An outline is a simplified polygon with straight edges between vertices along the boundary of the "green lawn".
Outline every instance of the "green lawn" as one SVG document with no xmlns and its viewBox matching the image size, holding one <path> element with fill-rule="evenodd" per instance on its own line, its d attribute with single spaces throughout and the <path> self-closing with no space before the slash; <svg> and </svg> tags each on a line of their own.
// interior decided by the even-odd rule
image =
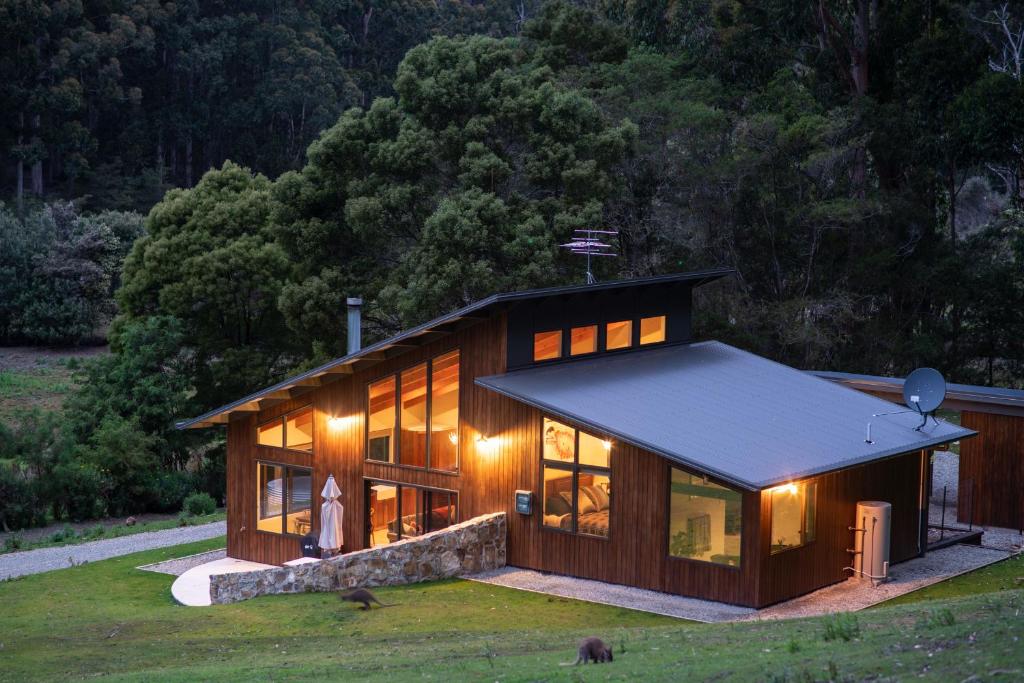
<svg viewBox="0 0 1024 683">
<path fill-rule="evenodd" d="M 66 366 L 55 364 L 24 370 L 0 370 L 0 421 L 12 422 L 29 408 L 36 407 L 43 409 L 58 409 L 64 397 L 73 385 L 71 372 Z"/>
<path fill-rule="evenodd" d="M 364 613 L 326 593 L 268 597 L 228 606 L 187 608 L 174 605 L 168 592 L 173 577 L 134 570 L 134 566 L 222 546 L 224 539 L 212 539 L 0 583 L 0 681 L 77 679 L 203 681 L 301 680 L 568 681 L 623 680 L 663 681 L 966 680 L 1021 680 L 1024 676 L 1024 593 L 1018 589 L 879 608 L 858 614 L 843 623 L 830 619 L 715 625 L 689 623 L 636 612 L 457 580 L 378 590 L 381 599 L 398 606 Z M 616 657 L 614 664 L 571 668 L 558 665 L 573 658 L 575 641 L 593 633 L 613 643 Z M 1008 577 L 1018 572 L 1020 562 L 988 571 Z M 1003 581 L 986 579 L 979 584 L 1000 590 Z M 839 639 L 825 639 L 830 623 Z"/>
</svg>

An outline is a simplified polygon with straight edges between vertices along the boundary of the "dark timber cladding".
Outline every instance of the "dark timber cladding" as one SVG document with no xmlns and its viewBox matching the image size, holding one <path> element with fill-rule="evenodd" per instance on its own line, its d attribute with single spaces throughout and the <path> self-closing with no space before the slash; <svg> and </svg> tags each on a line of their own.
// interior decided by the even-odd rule
<svg viewBox="0 0 1024 683">
<path fill-rule="evenodd" d="M 319 529 L 320 490 L 331 473 L 342 490 L 344 553 L 407 534 L 403 499 L 384 496 L 390 485 L 429 491 L 411 498 L 424 501 L 427 524 L 433 524 L 433 497 L 449 491 L 457 497 L 457 520 L 501 510 L 508 515 L 507 560 L 510 565 L 756 607 L 797 596 L 846 578 L 853 544 L 854 506 L 859 499 L 883 499 L 893 504 L 892 559 L 899 562 L 921 552 L 927 443 L 968 433 L 945 424 L 930 434 L 915 432 L 900 415 L 877 426 L 877 444 L 862 443 L 865 416 L 889 405 L 717 343 L 688 344 L 691 287 L 718 274 L 644 280 L 631 295 L 621 283 L 494 297 L 298 376 L 182 424 L 194 427 L 226 422 L 228 441 L 228 551 L 230 556 L 278 565 L 300 556 L 299 537 L 273 531 Z M 579 360 L 525 361 L 530 369 L 508 372 L 508 345 L 532 347 L 532 333 L 543 327 L 570 328 L 666 315 L 664 340 Z M 439 380 L 445 391 L 433 394 L 434 373 L 409 372 L 410 402 L 394 408 L 409 411 L 440 405 L 436 424 L 433 411 L 397 416 L 398 432 L 388 425 L 388 400 L 375 402 L 373 430 L 368 429 L 369 385 L 410 370 L 458 349 L 458 422 L 453 421 L 453 384 Z M 804 534 L 804 512 L 798 512 L 799 544 L 784 523 L 773 540 L 773 484 L 813 492 L 800 501 L 814 500 L 814 534 Z M 311 406 L 313 425 L 294 423 L 303 440 L 293 442 L 288 420 L 257 437 L 258 426 Z M 547 377 L 549 404 L 495 378 Z M 709 535 L 712 515 L 728 526 L 728 547 L 713 547 L 706 538 L 694 554 L 693 529 Z M 402 455 L 451 466 L 452 446 L 458 449 L 458 469 L 451 473 L 402 464 Z M 570 492 L 572 515 L 547 511 L 546 481 L 556 496 Z M 844 422 L 819 396 L 836 392 L 856 414 Z M 704 489 L 717 491 L 715 512 L 692 512 Z M 520 489 L 534 493 L 532 514 L 517 513 L 514 493 Z M 804 417 L 816 420 L 813 435 L 781 403 L 792 405 L 797 394 Z M 370 430 L 378 459 L 392 460 L 387 438 L 398 444 L 398 463 L 366 459 Z M 643 441 L 649 429 L 662 429 L 672 437 L 653 446 Z M 260 463 L 298 469 L 278 469 L 260 486 Z M 285 499 L 295 490 L 300 494 L 294 518 Z M 689 402 L 687 410 L 665 410 L 670 399 Z M 571 472 L 567 491 L 564 475 L 545 480 L 545 461 L 549 472 Z M 585 513 L 578 502 L 586 489 L 594 505 Z M 674 471 L 688 480 L 683 491 L 672 481 Z M 551 435 L 545 417 L 563 423 Z M 593 449 L 583 461 L 583 433 Z M 569 436 L 569 461 L 562 458 L 565 434 Z M 736 402 L 746 402 L 744 415 L 733 415 Z M 745 382 L 752 367 L 761 382 Z M 557 410 L 559 401 L 572 401 L 572 409 Z M 310 499 L 303 493 L 308 470 Z M 595 486 L 605 486 L 602 505 Z M 376 508 L 370 517 L 371 485 Z M 261 504 L 271 511 L 258 520 Z M 548 297 L 562 303 L 538 305 Z"/>
<path fill-rule="evenodd" d="M 961 423 L 977 431 L 980 436 L 961 443 L 959 460 L 958 517 L 959 522 L 1016 529 L 1024 529 L 1024 418 L 969 410 L 961 412 Z"/>
<path fill-rule="evenodd" d="M 264 461 L 312 467 L 314 502 L 328 474 L 333 473 L 343 492 L 345 552 L 363 548 L 366 541 L 365 481 L 389 481 L 458 492 L 459 520 L 496 510 L 508 513 L 508 563 L 518 566 L 750 606 L 763 606 L 844 579 L 852 540 L 853 506 L 860 498 L 881 498 L 894 503 L 894 561 L 918 554 L 921 455 L 915 453 L 819 477 L 819 536 L 812 544 L 770 556 L 771 508 L 769 492 L 749 491 L 743 494 L 742 562 L 739 568 L 671 557 L 667 553 L 668 524 L 669 462 L 654 453 L 620 442 L 611 449 L 612 499 L 607 540 L 542 529 L 538 510 L 528 517 L 514 512 L 514 490 L 542 491 L 540 458 L 542 411 L 475 385 L 472 378 L 503 371 L 506 334 L 502 315 L 340 379 L 300 396 L 230 422 L 228 438 L 228 547 L 230 556 L 270 563 L 281 563 L 299 556 L 297 538 L 256 532 L 256 462 Z M 457 475 L 413 469 L 397 465 L 364 461 L 366 384 L 454 348 L 461 349 L 460 464 Z M 255 445 L 256 424 L 311 403 L 314 407 L 315 455 Z M 485 434 L 497 444 L 494 453 L 483 453 L 475 447 L 476 436 Z M 318 504 L 313 505 L 313 528 L 318 527 Z M 341 428 L 328 427 L 331 418 L 340 418 Z"/>
</svg>

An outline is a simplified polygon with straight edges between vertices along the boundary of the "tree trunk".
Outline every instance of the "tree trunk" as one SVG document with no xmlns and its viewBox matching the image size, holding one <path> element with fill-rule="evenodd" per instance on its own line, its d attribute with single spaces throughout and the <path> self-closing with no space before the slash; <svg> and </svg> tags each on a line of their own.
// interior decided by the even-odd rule
<svg viewBox="0 0 1024 683">
<path fill-rule="evenodd" d="M 42 196 L 44 191 L 43 172 L 43 163 L 41 157 L 34 160 L 31 172 L 32 192 L 38 196 Z M 40 114 L 35 114 L 32 119 L 33 136 L 38 137 L 40 125 Z"/>
<path fill-rule="evenodd" d="M 951 242 L 955 247 L 957 239 L 956 218 L 956 203 L 958 191 L 956 187 L 956 170 L 954 165 L 950 170 L 948 176 L 949 208 L 949 225 Z"/>
<path fill-rule="evenodd" d="M 192 167 L 193 161 L 193 141 L 191 131 L 186 138 L 185 178 L 185 187 L 191 188 L 193 185 L 193 171 Z"/>
<path fill-rule="evenodd" d="M 16 202 L 18 214 L 21 215 L 23 211 L 24 183 L 24 167 L 25 167 L 22 147 L 24 139 L 22 133 L 24 125 L 24 112 L 19 113 L 19 133 L 17 139 L 18 152 L 16 164 Z"/>
</svg>

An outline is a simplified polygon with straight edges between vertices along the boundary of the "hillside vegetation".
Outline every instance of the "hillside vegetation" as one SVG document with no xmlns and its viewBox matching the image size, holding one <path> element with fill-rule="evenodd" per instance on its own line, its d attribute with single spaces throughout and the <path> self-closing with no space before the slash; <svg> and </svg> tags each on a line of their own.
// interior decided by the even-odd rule
<svg viewBox="0 0 1024 683">
<path fill-rule="evenodd" d="M 1024 164 L 1023 14 L 1017 6 L 978 0 L 806 0 L 636 2 L 256 3 L 245 8 L 216 2 L 0 2 L 0 34 L 11 47 L 0 59 L 0 99 L 9 115 L 0 125 L 0 182 L 9 201 L 0 211 L 0 333 L 6 343 L 79 343 L 105 331 L 112 355 L 84 365 L 60 418 L 24 414 L 1 441 L 0 489 L 0 523 L 16 526 L 63 518 L 174 508 L 193 488 L 223 495 L 223 435 L 175 431 L 174 419 L 196 415 L 344 352 L 344 298 L 360 294 L 366 301 L 364 338 L 371 342 L 497 291 L 583 281 L 583 264 L 558 246 L 582 227 L 615 227 L 618 259 L 602 259 L 595 272 L 603 280 L 730 265 L 737 274 L 698 292 L 697 337 L 719 339 L 796 367 L 891 375 L 930 365 L 957 382 L 1024 387 L 1024 236 L 1020 174 Z"/>
</svg>

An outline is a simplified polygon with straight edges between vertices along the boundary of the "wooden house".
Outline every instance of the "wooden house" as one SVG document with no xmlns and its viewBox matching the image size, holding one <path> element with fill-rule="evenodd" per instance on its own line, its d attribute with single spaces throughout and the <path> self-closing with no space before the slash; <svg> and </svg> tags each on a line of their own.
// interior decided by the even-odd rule
<svg viewBox="0 0 1024 683">
<path fill-rule="evenodd" d="M 918 415 L 892 414 L 893 404 L 715 341 L 695 342 L 691 330 L 692 291 L 731 272 L 723 269 L 623 281 L 498 294 L 336 360 L 178 425 L 184 429 L 227 425 L 228 555 L 276 565 L 300 556 L 299 536 L 318 528 L 319 490 L 332 473 L 343 491 L 345 552 L 385 544 L 490 512 L 508 513 L 507 559 L 510 565 L 755 607 L 778 602 L 848 578 L 854 540 L 854 507 L 862 499 L 884 500 L 892 504 L 891 561 L 900 562 L 925 551 L 927 453 L 932 447 L 973 434 L 943 421 L 917 431 Z"/>
</svg>

